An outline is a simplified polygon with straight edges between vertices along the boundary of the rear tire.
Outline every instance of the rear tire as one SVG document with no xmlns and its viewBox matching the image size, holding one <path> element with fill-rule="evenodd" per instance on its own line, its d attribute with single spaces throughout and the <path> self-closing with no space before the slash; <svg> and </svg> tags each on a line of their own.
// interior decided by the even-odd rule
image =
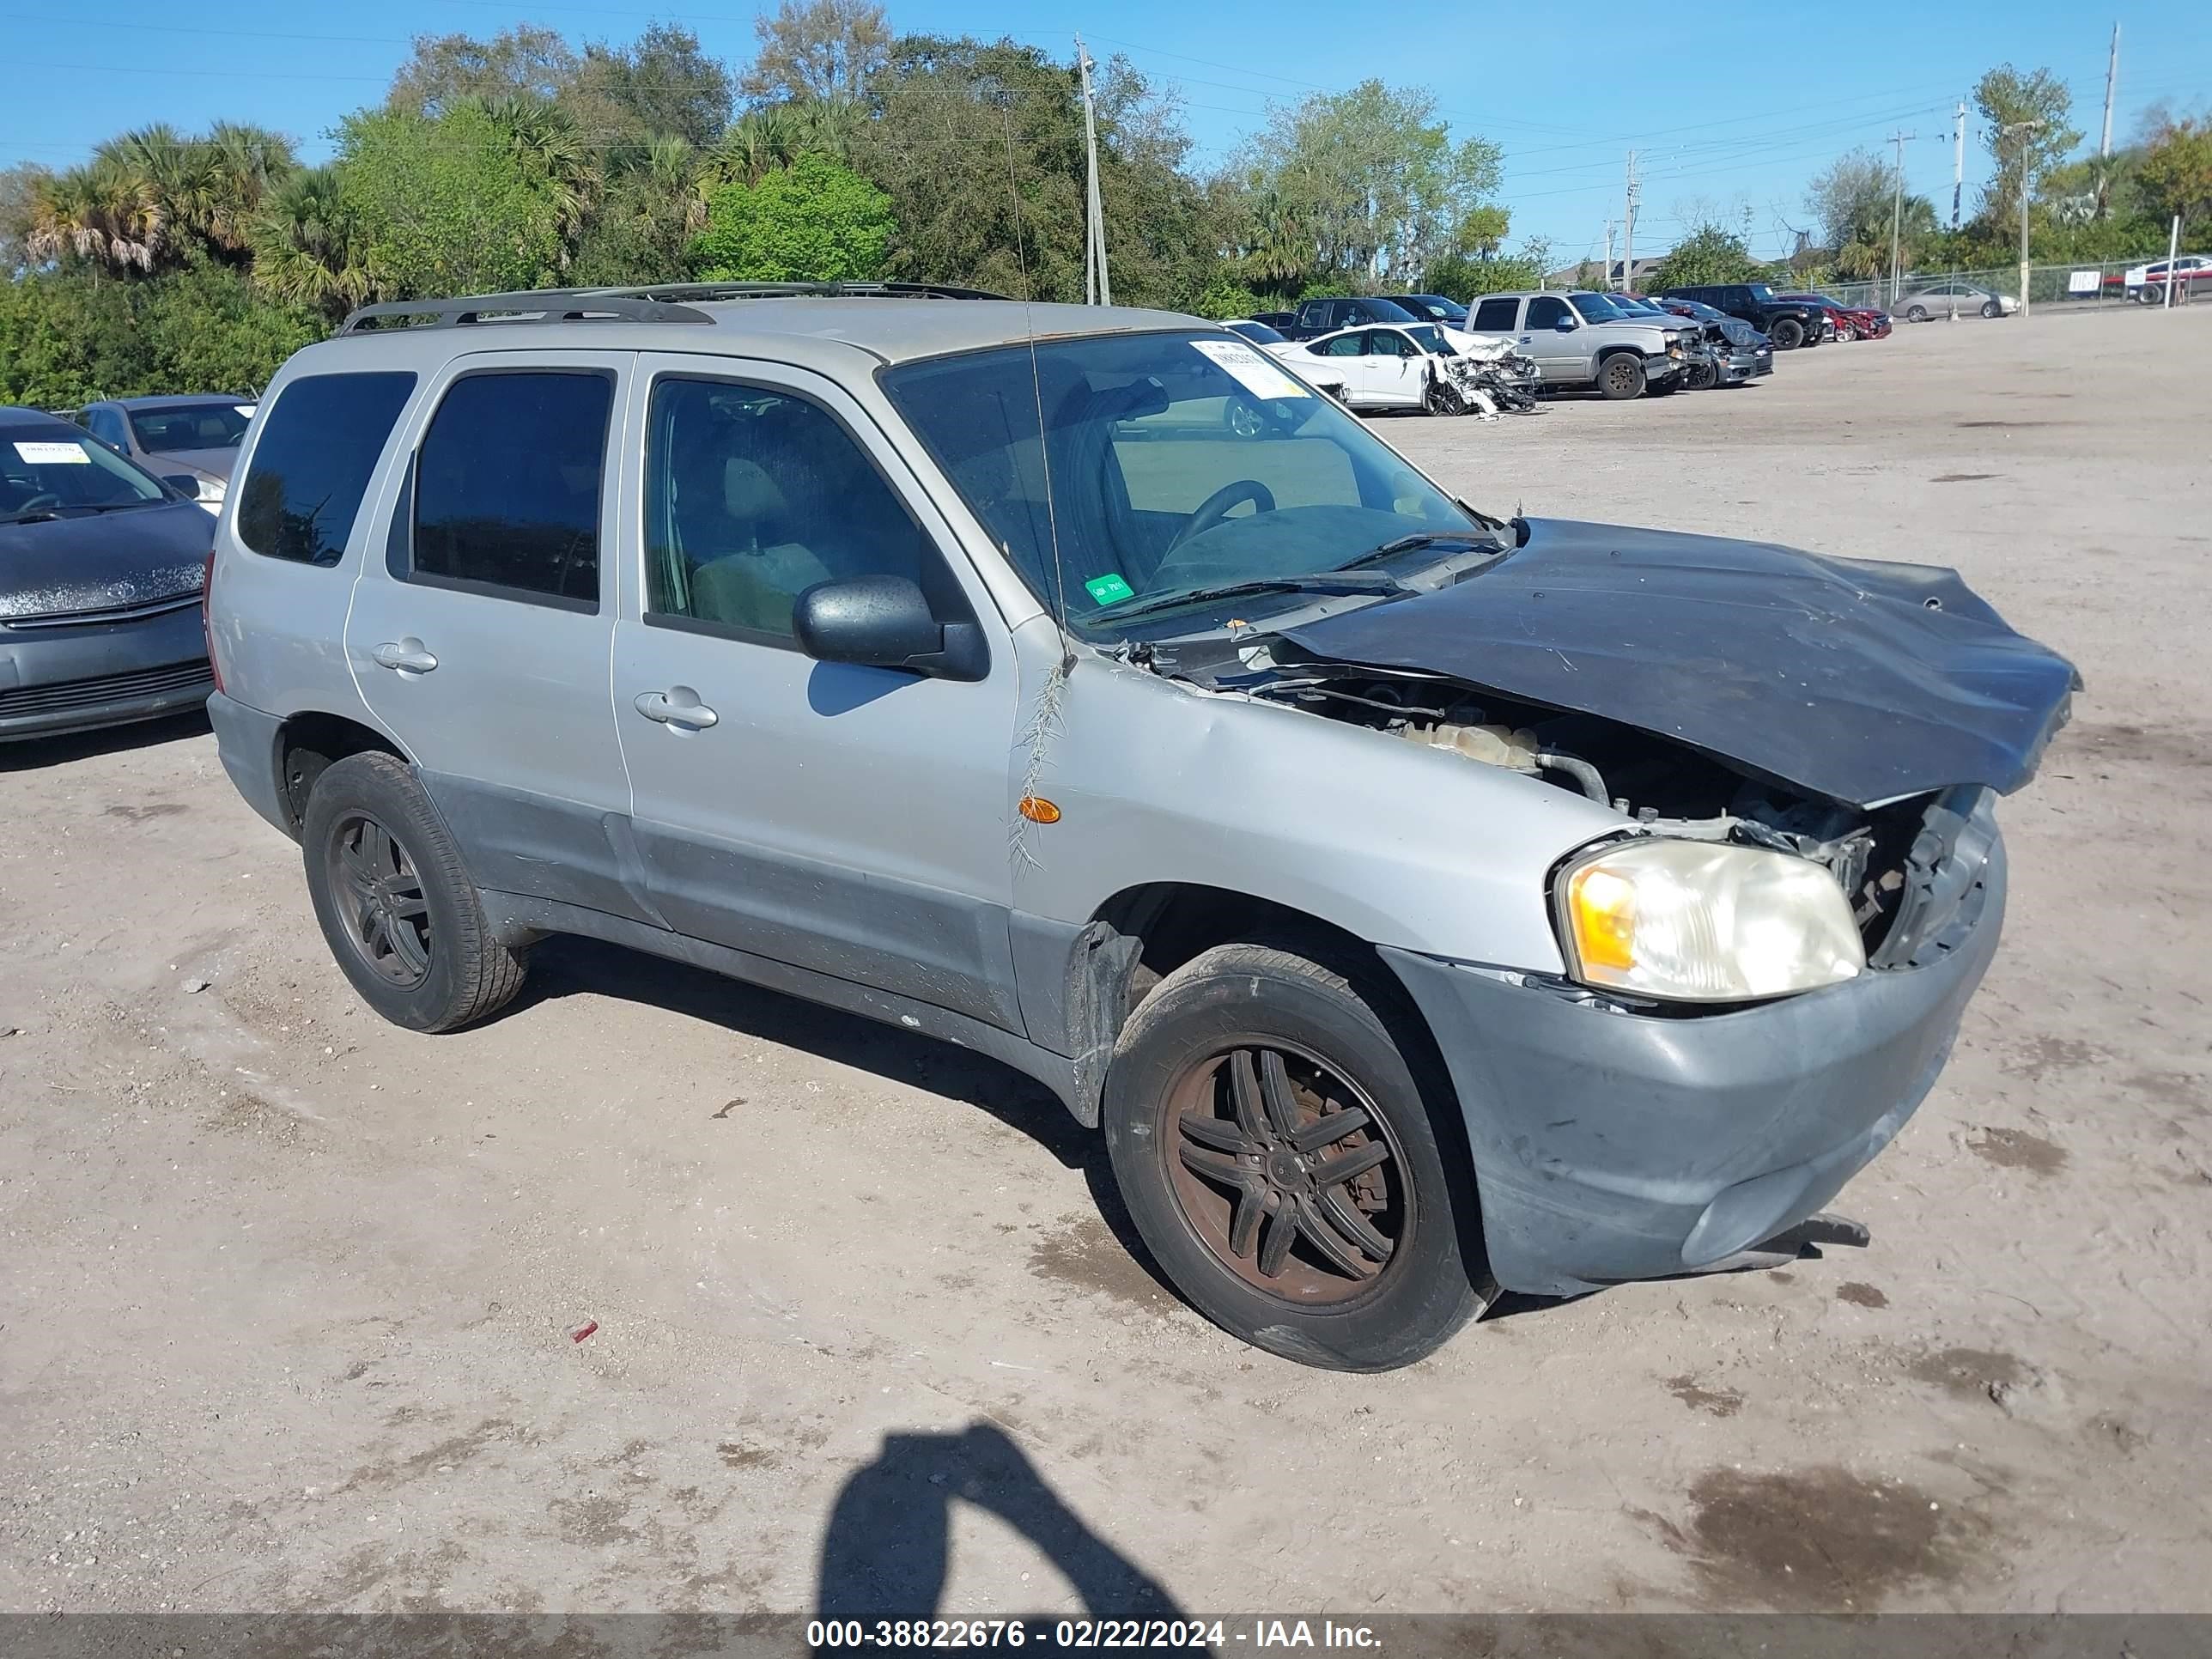
<svg viewBox="0 0 2212 1659">
<path fill-rule="evenodd" d="M 1647 383 L 1645 372 L 1641 360 L 1631 351 L 1618 351 L 1601 361 L 1598 367 L 1596 383 L 1602 396 L 1607 400 L 1622 401 L 1637 398 L 1645 391 Z"/>
<path fill-rule="evenodd" d="M 1102 1121 L 1118 1185 L 1136 1227 L 1162 1270 L 1200 1312 L 1242 1340 L 1306 1365 L 1364 1373 L 1406 1366 L 1434 1351 L 1480 1309 L 1492 1288 L 1479 1254 L 1475 1201 L 1462 1139 L 1449 1129 L 1452 1095 L 1414 1042 L 1413 1060 L 1393 1036 L 1391 1019 L 1406 1020 L 1391 994 L 1285 949 L 1244 942 L 1211 948 L 1164 978 L 1124 1026 L 1106 1080 Z"/>
<path fill-rule="evenodd" d="M 308 887 L 319 922 L 337 963 L 365 1001 L 385 1019 L 423 1033 L 451 1031 L 483 1018 L 512 999 L 523 983 L 526 964 L 522 954 L 491 941 L 478 896 L 449 832 L 410 767 L 389 753 L 364 752 L 335 762 L 316 781 L 303 817 L 302 842 Z"/>
<path fill-rule="evenodd" d="M 1778 319 L 1770 332 L 1773 345 L 1777 350 L 1790 350 L 1796 349 L 1804 343 L 1805 331 L 1802 325 L 1796 319 L 1785 317 Z"/>
<path fill-rule="evenodd" d="M 1905 315 L 1907 321 L 1914 323 L 1923 323 L 1929 320 L 1929 313 L 1923 305 L 1916 304 L 1909 307 Z"/>
</svg>

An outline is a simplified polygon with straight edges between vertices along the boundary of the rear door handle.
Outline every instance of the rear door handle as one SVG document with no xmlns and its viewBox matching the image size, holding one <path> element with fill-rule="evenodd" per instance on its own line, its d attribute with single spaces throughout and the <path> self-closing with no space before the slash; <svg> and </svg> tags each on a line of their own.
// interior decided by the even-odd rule
<svg viewBox="0 0 2212 1659">
<path fill-rule="evenodd" d="M 389 669 L 417 675 L 428 673 L 438 666 L 438 659 L 424 647 L 422 641 L 410 635 L 398 641 L 381 642 L 372 647 L 368 655 L 378 665 Z"/>
<path fill-rule="evenodd" d="M 635 707 L 642 716 L 662 724 L 699 729 L 714 726 L 720 718 L 714 710 L 701 702 L 696 692 L 689 687 L 678 685 L 666 691 L 641 694 L 635 699 Z"/>
</svg>

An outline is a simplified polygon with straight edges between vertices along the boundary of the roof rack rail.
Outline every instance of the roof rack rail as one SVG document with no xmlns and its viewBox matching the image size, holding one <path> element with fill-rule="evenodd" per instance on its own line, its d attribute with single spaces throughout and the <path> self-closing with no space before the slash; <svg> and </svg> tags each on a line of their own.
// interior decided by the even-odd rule
<svg viewBox="0 0 2212 1659">
<path fill-rule="evenodd" d="M 992 291 L 945 283 L 892 281 L 786 282 L 732 282 L 665 283 L 594 291 L 640 296 L 675 302 L 749 298 L 827 297 L 887 297 L 999 301 L 1008 297 Z"/>
<path fill-rule="evenodd" d="M 693 307 L 697 302 L 746 298 L 836 297 L 889 297 L 998 301 L 1006 297 L 987 290 L 937 283 L 892 282 L 704 282 L 584 289 L 558 289 L 369 304 L 350 312 L 337 331 L 341 335 L 372 331 L 382 325 L 440 327 L 598 320 L 657 324 L 708 324 L 714 319 Z"/>
<path fill-rule="evenodd" d="M 433 327 L 589 320 L 610 320 L 669 324 L 708 324 L 714 319 L 690 307 L 645 297 L 637 290 L 544 289 L 439 299 L 379 302 L 358 307 L 349 314 L 337 331 L 340 335 L 371 331 L 380 322 Z"/>
</svg>

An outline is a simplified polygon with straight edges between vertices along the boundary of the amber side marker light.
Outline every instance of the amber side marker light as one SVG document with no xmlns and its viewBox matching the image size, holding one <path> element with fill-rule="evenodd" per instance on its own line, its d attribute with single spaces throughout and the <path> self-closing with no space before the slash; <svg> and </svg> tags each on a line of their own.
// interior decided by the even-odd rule
<svg viewBox="0 0 2212 1659">
<path fill-rule="evenodd" d="M 1023 817 L 1030 821 L 1042 824 L 1049 824 L 1060 821 L 1061 815 L 1060 809 L 1051 800 L 1041 797 L 1025 796 L 1020 799 L 1018 809 Z"/>
</svg>

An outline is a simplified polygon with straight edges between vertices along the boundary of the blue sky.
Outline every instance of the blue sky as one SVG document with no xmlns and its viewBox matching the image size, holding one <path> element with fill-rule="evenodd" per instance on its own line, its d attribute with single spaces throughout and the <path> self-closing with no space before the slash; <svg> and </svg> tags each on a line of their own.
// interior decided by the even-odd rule
<svg viewBox="0 0 2212 1659">
<path fill-rule="evenodd" d="M 1215 4 L 1194 9 L 1173 0 L 1035 0 L 1017 8 L 969 0 L 888 0 L 896 28 L 1010 35 L 1065 54 L 1080 28 L 1096 55 L 1125 52 L 1141 70 L 1173 88 L 1203 160 L 1219 158 L 1265 118 L 1269 103 L 1370 77 L 1427 87 L 1459 135 L 1483 135 L 1503 144 L 1516 234 L 1549 237 L 1561 261 L 1601 248 L 1607 219 L 1619 219 L 1626 153 L 1633 146 L 1644 179 L 1638 252 L 1662 249 L 1685 222 L 1716 209 L 1732 222 L 1746 208 L 1762 253 L 1786 252 L 1792 227 L 1808 226 L 1804 180 L 1836 155 L 1861 143 L 1886 149 L 1892 132 L 1919 135 L 1904 147 L 1911 186 L 1949 206 L 1952 109 L 1984 68 L 2050 66 L 2075 89 L 2075 123 L 2094 142 L 2100 118 L 2108 35 L 2116 16 L 2123 28 L 2115 142 L 2124 141 L 2154 103 L 2196 112 L 2212 101 L 2212 16 L 2199 0 L 2156 0 L 2115 15 L 2055 0 L 1884 8 L 1856 17 L 1929 18 L 1934 26 L 1899 32 L 1854 19 L 1852 9 L 1790 5 L 1724 14 L 1771 23 L 1754 33 L 1694 8 L 1617 7 L 1612 29 L 1594 33 L 1590 19 L 1606 14 L 1528 4 Z M 220 8 L 103 0 L 94 8 L 0 0 L 0 163 L 83 160 L 93 143 L 131 125 L 164 120 L 191 129 L 220 115 L 290 132 L 312 160 L 328 152 L 322 136 L 345 111 L 379 99 L 416 32 L 489 33 L 531 20 L 573 39 L 627 39 L 655 17 L 672 17 L 697 31 L 708 51 L 739 65 L 750 56 L 753 9 L 740 0 L 715 0 L 714 10 L 510 3 L 510 0 L 389 0 L 374 8 L 327 0 L 232 0 Z M 1966 167 L 1968 210 L 1990 164 L 1972 132 Z"/>
</svg>

